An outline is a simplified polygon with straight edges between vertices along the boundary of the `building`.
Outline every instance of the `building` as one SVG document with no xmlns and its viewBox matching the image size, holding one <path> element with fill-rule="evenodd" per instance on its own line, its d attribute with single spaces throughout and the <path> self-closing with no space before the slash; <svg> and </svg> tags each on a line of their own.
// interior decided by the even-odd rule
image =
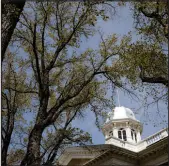
<svg viewBox="0 0 169 166">
<path fill-rule="evenodd" d="M 72 165 L 95 166 L 109 165 L 114 166 L 120 165 L 122 166 L 126 165 L 131 166 L 145 166 L 149 165 L 156 166 L 161 166 L 168 165 L 168 129 L 164 129 L 147 138 L 143 140 L 141 138 L 142 128 L 143 130 L 142 124 L 135 117 L 133 111 L 127 108 L 123 107 L 115 107 L 112 112 L 109 113 L 106 121 L 102 128 L 103 133 L 105 137 L 105 144 L 99 145 L 94 145 L 82 147 L 83 146 L 66 148 L 65 150 L 59 158 L 59 162 L 61 165 L 74 166 Z"/>
</svg>

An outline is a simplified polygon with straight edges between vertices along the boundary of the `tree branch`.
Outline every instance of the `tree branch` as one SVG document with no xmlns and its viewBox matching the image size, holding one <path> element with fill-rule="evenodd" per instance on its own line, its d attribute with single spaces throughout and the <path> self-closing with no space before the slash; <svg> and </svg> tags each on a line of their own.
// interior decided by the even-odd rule
<svg viewBox="0 0 169 166">
<path fill-rule="evenodd" d="M 42 88 L 41 75 L 39 64 L 39 61 L 38 56 L 36 44 L 36 35 L 37 21 L 37 13 L 35 13 L 35 19 L 34 28 L 33 33 L 34 31 L 33 36 L 33 50 L 35 58 L 36 64 L 37 74 L 38 80 L 37 80 L 39 84 L 40 89 L 39 90 L 43 89 Z"/>
<path fill-rule="evenodd" d="M 168 87 L 168 80 L 165 78 L 158 76 L 160 77 L 154 77 L 156 76 L 152 77 L 145 76 L 144 70 L 142 66 L 139 66 L 140 70 L 140 80 L 141 78 L 142 82 L 153 83 L 160 83 Z"/>
<path fill-rule="evenodd" d="M 25 90 L 25 91 L 14 89 L 16 88 L 6 87 L 4 88 L 6 89 L 10 89 L 19 93 L 32 93 L 39 94 L 39 93 L 35 91 Z"/>
<path fill-rule="evenodd" d="M 83 20 L 83 19 L 86 15 L 86 13 L 87 13 L 89 9 L 87 9 L 86 12 L 83 13 L 79 18 L 79 20 L 75 27 L 73 27 L 73 31 L 72 32 L 69 36 L 66 41 L 62 42 L 63 43 L 59 46 L 58 47 L 55 52 L 54 55 L 54 56 L 50 63 L 46 68 L 47 71 L 50 71 L 53 67 L 55 63 L 57 58 L 58 58 L 60 52 L 62 51 L 72 38 L 74 34 L 75 34 L 77 29 Z"/>
<path fill-rule="evenodd" d="M 45 36 L 45 32 L 47 20 L 47 13 L 43 5 L 43 3 L 40 4 L 42 5 L 44 12 L 44 16 L 45 14 L 44 18 L 42 32 L 42 40 L 41 38 L 42 46 L 42 53 L 41 62 L 42 72 L 44 72 L 45 68 L 44 56 L 45 52 L 45 43 L 44 45 L 45 41 L 45 37 L 43 36 Z"/>
<path fill-rule="evenodd" d="M 145 16 L 149 18 L 153 18 L 157 20 L 157 21 L 164 29 L 164 34 L 167 39 L 168 39 L 168 29 L 166 32 L 166 30 L 168 27 L 168 25 L 163 23 L 162 18 L 159 13 L 159 9 L 158 2 L 157 3 L 157 7 L 156 11 L 152 12 L 153 13 L 149 13 L 144 10 L 146 8 L 144 7 L 139 7 L 139 11 L 141 11 Z"/>
<path fill-rule="evenodd" d="M 142 81 L 142 82 L 153 83 L 160 83 L 168 87 L 168 80 L 162 77 L 147 77 L 144 76 L 140 77 Z"/>
</svg>

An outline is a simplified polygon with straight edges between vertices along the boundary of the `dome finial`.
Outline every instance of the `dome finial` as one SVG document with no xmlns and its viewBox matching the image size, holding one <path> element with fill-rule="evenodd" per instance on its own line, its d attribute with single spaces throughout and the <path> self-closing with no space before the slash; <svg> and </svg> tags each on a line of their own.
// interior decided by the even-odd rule
<svg viewBox="0 0 169 166">
<path fill-rule="evenodd" d="M 119 97 L 118 88 L 117 90 L 118 102 L 119 108 L 120 106 L 120 102 Z"/>
</svg>

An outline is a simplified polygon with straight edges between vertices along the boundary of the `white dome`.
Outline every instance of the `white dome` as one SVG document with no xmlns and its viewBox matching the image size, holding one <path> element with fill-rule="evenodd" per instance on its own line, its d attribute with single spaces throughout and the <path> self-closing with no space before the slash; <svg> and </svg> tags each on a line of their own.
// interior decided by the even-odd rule
<svg viewBox="0 0 169 166">
<path fill-rule="evenodd" d="M 132 110 L 128 108 L 126 108 L 122 106 L 120 107 L 115 107 L 115 109 L 111 112 L 108 113 L 108 117 L 106 121 L 107 122 L 110 120 L 126 119 L 131 119 L 136 120 L 135 116 Z"/>
</svg>

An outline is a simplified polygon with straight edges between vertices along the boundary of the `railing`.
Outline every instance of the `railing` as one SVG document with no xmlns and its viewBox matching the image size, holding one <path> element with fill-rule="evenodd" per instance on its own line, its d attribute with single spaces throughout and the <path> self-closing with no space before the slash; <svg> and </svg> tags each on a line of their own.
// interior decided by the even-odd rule
<svg viewBox="0 0 169 166">
<path fill-rule="evenodd" d="M 160 133 L 156 135 L 155 135 L 150 138 L 149 137 L 146 141 L 148 146 L 149 145 L 152 144 L 160 140 L 161 138 L 161 133 Z"/>
<path fill-rule="evenodd" d="M 110 144 L 114 144 L 114 145 L 122 147 L 130 150 L 136 152 L 138 152 L 144 149 L 148 146 L 168 136 L 168 128 L 166 129 L 164 129 L 155 134 L 150 136 L 147 138 L 143 140 L 142 140 L 136 144 L 130 143 L 131 142 L 126 142 L 118 138 L 114 137 L 113 136 L 106 139 L 107 143 Z"/>
<path fill-rule="evenodd" d="M 168 136 L 168 129 L 164 129 L 158 133 L 155 134 L 149 137 L 144 141 L 146 141 L 148 146 L 158 141 L 167 136 Z"/>
</svg>

